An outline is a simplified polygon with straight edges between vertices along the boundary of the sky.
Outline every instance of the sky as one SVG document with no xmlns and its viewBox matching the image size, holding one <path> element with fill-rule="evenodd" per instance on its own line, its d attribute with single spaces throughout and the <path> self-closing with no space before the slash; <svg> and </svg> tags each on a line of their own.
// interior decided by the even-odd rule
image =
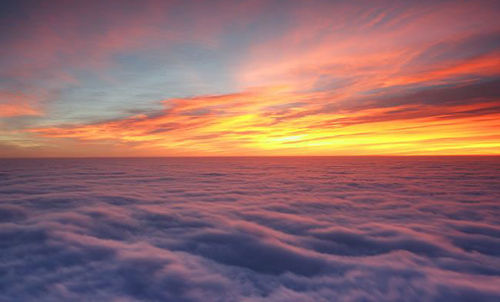
<svg viewBox="0 0 500 302">
<path fill-rule="evenodd" d="M 500 154 L 500 3 L 496 1 L 15 1 L 6 0 L 0 3 L 0 157 L 179 156 L 318 155 L 417 155 Z"/>
</svg>

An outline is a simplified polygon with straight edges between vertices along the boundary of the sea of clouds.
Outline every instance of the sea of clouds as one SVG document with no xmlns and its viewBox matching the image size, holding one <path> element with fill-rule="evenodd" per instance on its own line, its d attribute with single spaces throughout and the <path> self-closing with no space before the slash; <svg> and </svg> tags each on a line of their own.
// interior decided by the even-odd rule
<svg viewBox="0 0 500 302">
<path fill-rule="evenodd" d="M 0 301 L 246 301 L 296 302 L 320 301 L 500 301 L 500 158 L 483 157 L 459 158 L 379 158 L 299 158 L 91 159 L 0 160 Z"/>
</svg>

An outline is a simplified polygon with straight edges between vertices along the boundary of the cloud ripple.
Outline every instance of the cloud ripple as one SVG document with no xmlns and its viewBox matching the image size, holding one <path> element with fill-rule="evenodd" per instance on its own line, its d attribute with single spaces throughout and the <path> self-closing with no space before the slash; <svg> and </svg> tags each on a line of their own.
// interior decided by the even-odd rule
<svg viewBox="0 0 500 302">
<path fill-rule="evenodd" d="M 0 160 L 0 301 L 368 301 L 498 301 L 500 274 L 500 228 L 498 224 L 500 190 L 499 159 L 494 157 L 414 158 L 294 158 L 102 159 Z"/>
</svg>

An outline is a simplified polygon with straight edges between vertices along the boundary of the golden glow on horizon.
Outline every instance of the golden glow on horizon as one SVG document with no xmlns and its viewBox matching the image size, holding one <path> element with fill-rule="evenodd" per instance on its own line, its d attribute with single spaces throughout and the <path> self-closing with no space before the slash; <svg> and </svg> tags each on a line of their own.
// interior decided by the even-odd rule
<svg viewBox="0 0 500 302">
<path fill-rule="evenodd" d="M 281 98 L 303 100 L 308 98 L 297 94 L 289 95 L 271 90 L 256 91 L 235 95 L 197 97 L 196 101 L 185 99 L 178 99 L 171 101 L 177 103 L 176 113 L 169 112 L 157 117 L 135 116 L 128 119 L 83 126 L 63 128 L 43 128 L 30 130 L 40 135 L 52 138 L 71 138 L 86 142 L 104 140 L 134 143 L 129 148 L 157 154 L 158 150 L 167 150 L 166 155 L 184 154 L 191 155 L 329 155 L 397 154 L 401 155 L 418 154 L 463 154 L 465 149 L 468 154 L 496 154 L 500 148 L 500 134 L 495 135 L 495 129 L 500 129 L 500 114 L 491 114 L 482 116 L 446 117 L 473 110 L 487 109 L 490 104 L 463 105 L 446 108 L 431 106 L 418 108 L 425 112 L 419 117 L 401 117 L 401 119 L 377 120 L 385 114 L 398 110 L 413 109 L 409 106 L 368 109 L 334 114 L 326 113 L 300 116 L 304 109 L 296 108 L 281 116 L 283 120 L 276 124 L 276 117 L 269 115 L 269 107 L 281 104 Z M 208 108 L 215 112 L 195 116 L 183 115 L 184 110 L 194 111 Z M 433 117 L 425 117 L 426 110 L 434 113 Z M 216 111 L 225 109 L 221 114 Z M 441 109 L 439 115 L 434 114 Z"/>
<path fill-rule="evenodd" d="M 198 5 L 188 8 L 193 24 L 165 17 L 174 3 L 158 10 L 153 2 L 130 23 L 119 12 L 107 12 L 114 21 L 101 36 L 85 30 L 77 20 L 61 20 L 85 38 L 85 43 L 71 30 L 67 41 L 60 37 L 61 33 L 47 29 L 32 39 L 14 39 L 7 53 L 14 57 L 26 58 L 26 63 L 6 69 L 4 77 L 19 79 L 9 93 L 0 90 L 0 156 L 85 156 L 254 155 L 373 155 L 500 154 L 500 50 L 495 41 L 500 37 L 498 15 L 494 10 L 469 2 L 456 2 L 395 5 L 393 9 L 386 9 L 383 4 L 323 3 L 325 7 L 299 2 L 282 9 L 290 20 L 274 30 L 264 28 L 270 37 L 261 37 L 256 21 L 267 12 L 265 2 L 234 7 L 231 12 L 209 21 Z M 171 45 L 179 46 L 187 59 L 200 53 L 200 67 L 195 62 L 182 70 L 193 84 L 193 97 L 163 98 L 167 96 L 192 95 L 166 89 L 160 97 L 138 105 L 134 97 L 152 82 L 163 84 L 173 79 L 149 71 L 150 60 L 160 65 L 170 60 L 179 63 Z M 130 100 L 108 95 L 116 111 L 108 120 L 97 121 L 97 105 L 86 107 L 87 98 L 92 99 L 101 86 L 100 81 L 108 83 L 119 92 L 137 84 L 141 89 L 130 89 Z M 205 95 L 202 77 L 191 70 L 198 67 L 215 78 L 221 77 L 219 91 L 235 92 Z M 66 112 L 63 102 L 75 102 L 84 112 L 80 115 Z M 44 81 L 47 73 L 60 87 L 55 89 Z M 98 80 L 81 77 L 86 72 L 98 76 Z M 271 24 L 281 24 L 278 15 L 272 15 Z M 118 81 L 123 77 L 138 80 L 123 84 Z M 68 92 L 68 100 L 58 95 Z M 180 28 L 178 32 L 164 28 Z M 141 78 L 132 72 L 141 71 Z"/>
</svg>

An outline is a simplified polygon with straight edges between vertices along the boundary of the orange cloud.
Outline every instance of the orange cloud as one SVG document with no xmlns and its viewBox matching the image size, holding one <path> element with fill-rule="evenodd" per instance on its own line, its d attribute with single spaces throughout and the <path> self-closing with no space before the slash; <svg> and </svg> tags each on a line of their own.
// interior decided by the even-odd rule
<svg viewBox="0 0 500 302">
<path fill-rule="evenodd" d="M 43 69 L 52 64 L 58 64 L 58 48 L 65 55 L 66 63 L 73 66 L 87 65 L 103 69 L 112 56 L 123 51 L 164 46 L 167 53 L 171 45 L 184 40 L 195 41 L 221 52 L 228 51 L 230 69 L 223 69 L 235 93 L 165 99 L 159 111 L 99 122 L 62 125 L 50 123 L 24 130 L 33 136 L 48 141 L 70 141 L 85 145 L 97 143 L 114 147 L 121 146 L 133 154 L 166 155 L 336 155 L 369 154 L 500 154 L 500 81 L 499 20 L 496 12 L 474 3 L 453 2 L 412 4 L 398 3 L 388 8 L 360 3 L 331 3 L 327 1 L 314 5 L 298 2 L 286 8 L 286 28 L 278 28 L 271 38 L 247 42 L 249 46 L 243 51 L 237 45 L 249 32 L 230 32 L 228 50 L 217 48 L 225 25 L 230 23 L 237 27 L 252 21 L 245 13 L 249 9 L 254 17 L 260 9 L 258 4 L 231 7 L 223 12 L 219 21 L 208 19 L 198 10 L 186 10 L 194 23 L 187 26 L 175 19 L 164 20 L 169 7 L 164 7 L 164 12 L 153 5 L 135 14 L 124 12 L 112 17 L 101 35 L 83 30 L 81 20 L 69 22 L 67 31 L 55 32 L 41 24 L 39 30 L 45 33 L 39 56 L 28 51 L 34 42 L 19 40 L 9 50 L 27 52 L 26 57 L 34 56 L 22 70 L 24 77 L 34 69 Z M 20 101 L 4 112 L 29 112 L 29 102 Z M 86 39 L 71 37 L 75 29 L 81 30 Z M 172 24 L 183 28 L 178 31 L 165 30 Z M 235 59 L 234 48 L 242 51 Z M 233 23 L 241 15 L 245 21 Z M 77 44 L 66 43 L 65 36 Z M 269 22 L 278 25 L 281 19 Z M 92 40 L 91 45 L 80 41 Z"/>
<path fill-rule="evenodd" d="M 25 104 L 0 104 L 0 117 L 10 117 L 28 115 L 40 115 L 41 113 L 30 106 L 31 105 Z"/>
<path fill-rule="evenodd" d="M 30 105 L 30 101 L 33 101 L 29 97 L 23 94 L 19 93 L 15 93 L 4 91 L 0 91 L 0 117 L 10 117 L 30 115 L 41 115 L 41 112 Z"/>
<path fill-rule="evenodd" d="M 256 154 L 267 155 L 307 155 L 388 154 L 434 154 L 477 153 L 498 153 L 500 145 L 500 136 L 492 134 L 500 127 L 499 102 L 490 102 L 456 106 L 422 105 L 405 105 L 356 110 L 345 108 L 334 113 L 317 111 L 311 114 L 311 108 L 317 108 L 315 104 L 306 101 L 322 96 L 318 94 L 298 94 L 276 89 L 262 89 L 236 94 L 168 100 L 164 102 L 166 109 L 152 116 L 140 115 L 124 119 L 88 125 L 31 129 L 33 133 L 52 138 L 70 138 L 82 141 L 103 141 L 129 144 L 132 149 L 148 151 L 152 154 L 173 155 L 248 155 Z"/>
<path fill-rule="evenodd" d="M 268 43 L 255 45 L 250 51 L 250 55 L 236 75 L 241 87 L 269 85 L 287 85 L 292 89 L 298 90 L 311 89 L 332 89 L 344 91 L 348 94 L 358 93 L 366 90 L 397 85 L 405 85 L 432 81 L 439 82 L 464 75 L 487 76 L 499 74 L 500 53 L 493 46 L 500 36 L 497 29 L 500 24 L 495 10 L 488 11 L 474 3 L 459 3 L 448 2 L 435 4 L 431 7 L 425 5 L 407 6 L 403 4 L 396 4 L 393 10 L 380 10 L 380 8 L 353 4 L 337 4 L 334 11 L 306 5 L 296 11 L 296 20 L 286 34 Z M 350 81 L 350 85 L 343 85 L 341 81 Z"/>
</svg>

